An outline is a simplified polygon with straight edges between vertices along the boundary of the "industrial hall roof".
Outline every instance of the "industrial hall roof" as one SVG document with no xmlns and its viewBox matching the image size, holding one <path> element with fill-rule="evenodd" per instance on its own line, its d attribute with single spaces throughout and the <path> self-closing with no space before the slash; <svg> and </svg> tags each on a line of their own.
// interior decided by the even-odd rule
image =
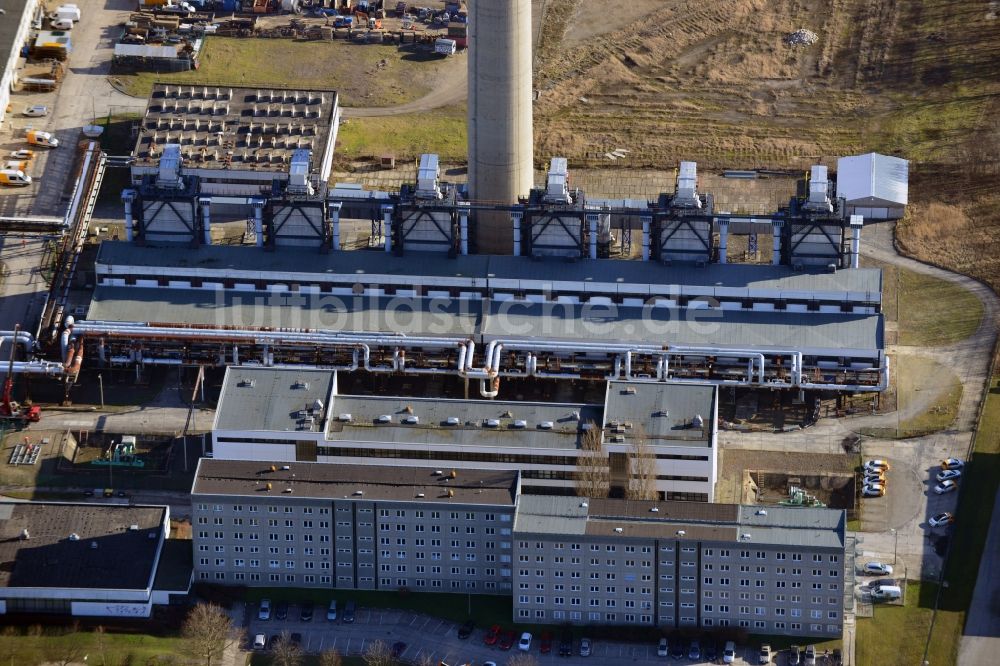
<svg viewBox="0 0 1000 666">
<path fill-rule="evenodd" d="M 274 369 L 260 370 L 249 367 L 229 367 L 216 410 L 214 429 L 223 430 L 284 431 L 314 432 L 323 430 L 323 412 L 332 391 L 335 374 L 327 370 L 311 369 Z"/>
<path fill-rule="evenodd" d="M 294 501 L 303 499 L 412 502 L 421 503 L 475 504 L 513 507 L 519 492 L 519 472 L 510 470 L 466 469 L 457 470 L 443 469 L 381 465 L 350 465 L 306 462 L 276 463 L 249 461 L 218 460 L 202 458 L 199 463 L 191 495 L 238 496 L 276 501 Z"/>
<path fill-rule="evenodd" d="M 837 176 L 837 197 L 846 199 L 848 204 L 864 206 L 905 206 L 908 201 L 908 161 L 900 158 L 873 153 L 846 157 L 838 159 Z"/>
<path fill-rule="evenodd" d="M 336 91 L 329 90 L 262 88 L 237 88 L 221 86 L 158 84 L 153 87 L 133 152 L 136 166 L 155 166 L 166 144 L 178 144 L 187 167 L 271 171 L 286 171 L 292 154 L 296 149 L 310 149 L 319 160 L 335 121 L 338 100 Z"/>
<path fill-rule="evenodd" d="M 165 507 L 26 502 L 22 503 L 0 503 L 0 587 L 124 589 L 144 590 L 151 586 L 155 564 L 164 534 Z"/>
</svg>

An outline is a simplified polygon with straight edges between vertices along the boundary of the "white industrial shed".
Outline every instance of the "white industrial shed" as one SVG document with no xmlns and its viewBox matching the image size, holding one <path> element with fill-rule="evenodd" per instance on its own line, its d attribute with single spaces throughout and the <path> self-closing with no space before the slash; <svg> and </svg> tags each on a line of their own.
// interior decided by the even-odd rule
<svg viewBox="0 0 1000 666">
<path fill-rule="evenodd" d="M 903 216 L 908 199 L 908 161 L 900 158 L 873 153 L 844 157 L 838 160 L 837 179 L 837 197 L 846 199 L 847 214 L 860 215 L 867 219 L 899 219 Z"/>
</svg>

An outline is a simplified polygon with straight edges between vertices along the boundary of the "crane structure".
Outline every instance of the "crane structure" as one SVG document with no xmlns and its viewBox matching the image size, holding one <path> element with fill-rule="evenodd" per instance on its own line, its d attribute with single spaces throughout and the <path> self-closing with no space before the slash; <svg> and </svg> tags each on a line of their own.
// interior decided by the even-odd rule
<svg viewBox="0 0 1000 666">
<path fill-rule="evenodd" d="M 14 334 L 11 344 L 11 348 L 7 371 L 0 394 L 0 419 L 9 420 L 21 425 L 40 421 L 41 415 L 41 409 L 38 405 L 23 406 L 13 400 L 14 361 L 17 345 L 16 341 L 20 326 L 16 325 L 14 330 Z"/>
</svg>

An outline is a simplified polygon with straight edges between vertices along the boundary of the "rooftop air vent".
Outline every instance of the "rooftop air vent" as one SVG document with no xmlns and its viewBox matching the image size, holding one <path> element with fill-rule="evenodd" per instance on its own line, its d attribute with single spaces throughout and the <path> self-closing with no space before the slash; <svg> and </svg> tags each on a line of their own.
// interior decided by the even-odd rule
<svg viewBox="0 0 1000 666">
<path fill-rule="evenodd" d="M 362 490 L 355 490 L 353 493 L 354 496 L 362 496 L 364 495 L 364 491 Z"/>
<path fill-rule="evenodd" d="M 682 537 L 686 535 L 686 531 L 684 530 L 677 530 L 676 532 L 676 536 Z"/>
<path fill-rule="evenodd" d="M 80 541 L 80 537 L 76 532 L 72 533 L 68 537 L 70 541 Z"/>
<path fill-rule="evenodd" d="M 26 528 L 22 530 L 21 537 L 23 540 L 27 540 L 31 538 L 30 537 L 29 530 Z"/>
<path fill-rule="evenodd" d="M 570 414 L 569 419 L 579 421 L 580 419 L 580 412 L 578 411 L 574 411 Z"/>
<path fill-rule="evenodd" d="M 655 513 L 659 512 L 659 508 L 654 506 L 650 508 L 650 512 L 654 512 Z"/>
<path fill-rule="evenodd" d="M 282 471 L 290 471 L 290 466 L 288 465 L 282 465 L 281 468 Z"/>
<path fill-rule="evenodd" d="M 375 419 L 377 423 L 391 423 L 392 419 L 391 415 L 385 414 L 379 416 Z"/>
<path fill-rule="evenodd" d="M 408 414 L 413 414 L 413 408 L 411 405 L 407 405 L 404 409 L 403 411 Z"/>
<path fill-rule="evenodd" d="M 499 419 L 492 418 L 484 419 L 484 426 L 487 427 L 494 428 L 499 427 L 500 423 Z"/>
<path fill-rule="evenodd" d="M 252 388 L 255 384 L 255 380 L 250 378 L 243 378 L 238 381 L 238 387 L 243 387 Z"/>
<path fill-rule="evenodd" d="M 628 395 L 635 395 L 636 393 L 636 388 L 634 387 L 629 386 L 624 389 L 624 393 Z"/>
<path fill-rule="evenodd" d="M 524 420 L 519 420 L 521 419 L 513 421 L 512 426 L 512 427 L 517 428 L 524 428 L 527 426 L 527 422 Z"/>
<path fill-rule="evenodd" d="M 507 410 L 503 413 L 502 418 L 513 418 L 513 414 L 511 410 Z"/>
<path fill-rule="evenodd" d="M 619 527 L 615 527 L 617 528 L 614 528 L 615 533 L 621 534 L 622 532 L 623 534 L 623 528 Z"/>
<path fill-rule="evenodd" d="M 446 421 L 446 424 L 450 426 L 456 426 L 460 424 L 461 420 L 457 417 L 448 417 Z"/>
<path fill-rule="evenodd" d="M 419 417 L 415 415 L 409 415 L 403 418 L 403 423 L 415 425 L 419 423 Z"/>
<path fill-rule="evenodd" d="M 338 420 L 344 422 L 351 422 L 352 418 L 352 414 L 348 413 L 343 413 L 338 415 Z"/>
<path fill-rule="evenodd" d="M 610 443 L 624 443 L 625 439 L 626 438 L 622 435 L 614 435 L 609 438 Z"/>
<path fill-rule="evenodd" d="M 322 412 L 324 405 L 321 399 L 317 399 L 313 401 L 312 410 L 315 412 Z"/>
<path fill-rule="evenodd" d="M 300 389 L 306 390 L 309 388 L 309 384 L 302 380 L 297 380 L 293 383 L 292 388 L 297 390 Z"/>
<path fill-rule="evenodd" d="M 692 420 L 691 424 L 693 428 L 697 428 L 699 429 L 703 427 L 704 423 L 703 417 L 700 414 L 695 416 Z"/>
<path fill-rule="evenodd" d="M 443 470 L 442 470 L 439 469 L 434 471 L 434 475 L 440 476 L 444 474 Z"/>
<path fill-rule="evenodd" d="M 286 487 L 283 492 L 283 493 L 290 494 L 294 491 L 293 490 L 291 487 Z"/>
<path fill-rule="evenodd" d="M 740 535 L 740 540 L 743 541 L 748 541 L 751 539 L 751 535 L 748 533 L 744 533 Z"/>
<path fill-rule="evenodd" d="M 128 531 L 138 531 L 139 529 L 139 525 L 137 524 L 131 524 L 128 529 L 130 530 Z"/>
<path fill-rule="evenodd" d="M 588 502 L 584 501 L 582 502 L 581 502 L 579 506 L 582 508 L 586 508 L 590 506 L 589 505 Z"/>
<path fill-rule="evenodd" d="M 767 515 L 767 513 L 766 509 L 760 509 L 756 511 L 756 515 L 765 516 Z"/>
<path fill-rule="evenodd" d="M 541 429 L 546 430 L 550 430 L 552 429 L 554 425 L 552 421 L 543 421 L 539 423 L 538 427 Z"/>
<path fill-rule="evenodd" d="M 447 495 L 450 498 L 454 497 L 454 490 L 448 488 Z"/>
<path fill-rule="evenodd" d="M 423 498 L 425 497 L 425 493 L 417 493 L 416 497 L 419 498 Z"/>
</svg>

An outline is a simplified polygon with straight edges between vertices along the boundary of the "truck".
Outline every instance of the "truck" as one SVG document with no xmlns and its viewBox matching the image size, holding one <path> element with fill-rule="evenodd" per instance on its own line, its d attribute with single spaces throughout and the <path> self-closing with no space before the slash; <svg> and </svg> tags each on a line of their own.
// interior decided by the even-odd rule
<svg viewBox="0 0 1000 666">
<path fill-rule="evenodd" d="M 434 52 L 439 55 L 450 56 L 456 54 L 457 48 L 455 40 L 444 38 L 439 38 L 435 41 L 434 48 Z"/>
<path fill-rule="evenodd" d="M 9 186 L 27 186 L 32 183 L 32 179 L 21 170 L 17 169 L 4 168 L 0 170 L 0 185 Z"/>
<path fill-rule="evenodd" d="M 871 596 L 874 601 L 886 601 L 897 600 L 902 597 L 902 590 L 900 586 L 882 586 L 871 591 Z"/>
<path fill-rule="evenodd" d="M 52 21 L 67 20 L 75 22 L 80 21 L 81 17 L 81 13 L 79 7 L 75 4 L 65 4 L 59 6 L 55 11 L 49 14 L 49 17 Z"/>
<path fill-rule="evenodd" d="M 58 147 L 59 144 L 58 139 L 48 132 L 37 130 L 28 129 L 26 133 L 26 139 L 29 144 L 39 146 L 54 148 Z"/>
</svg>

